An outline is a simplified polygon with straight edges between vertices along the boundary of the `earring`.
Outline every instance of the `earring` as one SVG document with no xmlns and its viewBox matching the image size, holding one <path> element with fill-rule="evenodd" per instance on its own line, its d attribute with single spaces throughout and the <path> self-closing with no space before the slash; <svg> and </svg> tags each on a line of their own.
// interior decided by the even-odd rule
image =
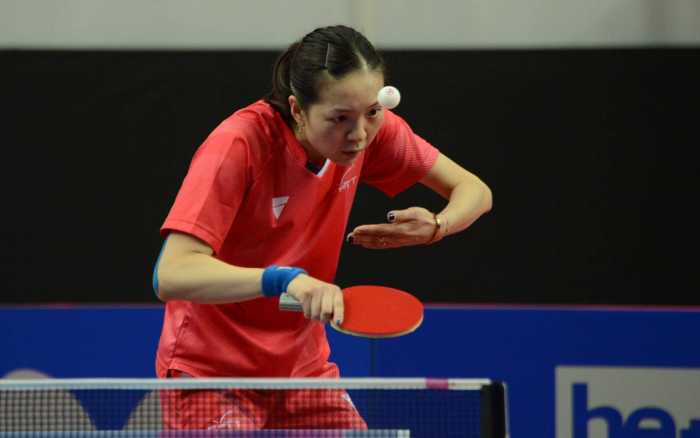
<svg viewBox="0 0 700 438">
<path fill-rule="evenodd" d="M 295 122 L 294 131 L 298 138 L 303 138 L 304 125 L 303 122 Z"/>
</svg>

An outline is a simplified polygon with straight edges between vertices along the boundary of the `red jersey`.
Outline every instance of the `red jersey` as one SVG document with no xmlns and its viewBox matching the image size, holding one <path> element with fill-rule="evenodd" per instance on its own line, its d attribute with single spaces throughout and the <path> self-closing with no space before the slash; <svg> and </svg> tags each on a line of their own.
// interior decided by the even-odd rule
<svg viewBox="0 0 700 438">
<path fill-rule="evenodd" d="M 302 267 L 313 277 L 333 283 L 351 208 L 359 181 L 366 182 L 393 196 L 419 181 L 437 160 L 438 151 L 412 131 L 404 120 L 389 111 L 385 112 L 384 122 L 370 146 L 358 156 L 352 166 L 340 166 L 328 160 L 317 174 L 306 168 L 307 154 L 281 116 L 267 102 L 259 101 L 234 113 L 215 128 L 196 152 L 172 207 L 161 229 L 163 236 L 172 231 L 187 233 L 207 243 L 213 249 L 215 258 L 236 266 L 263 268 L 272 264 Z M 337 375 L 337 368 L 327 360 L 330 352 L 323 323 L 307 320 L 301 312 L 279 312 L 277 298 L 261 298 L 229 304 L 200 304 L 188 301 L 170 301 L 166 303 L 164 323 L 156 359 L 157 374 L 164 378 L 169 368 L 178 369 L 195 376 L 222 377 L 305 377 Z"/>
</svg>

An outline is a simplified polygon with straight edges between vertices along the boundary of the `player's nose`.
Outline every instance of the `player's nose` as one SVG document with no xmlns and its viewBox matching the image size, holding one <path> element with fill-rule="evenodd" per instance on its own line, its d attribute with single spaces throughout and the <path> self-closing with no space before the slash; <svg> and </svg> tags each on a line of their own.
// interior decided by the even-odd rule
<svg viewBox="0 0 700 438">
<path fill-rule="evenodd" d="M 347 134 L 347 138 L 350 142 L 357 143 L 361 143 L 366 140 L 367 136 L 366 128 L 363 121 L 359 120 Z"/>
</svg>

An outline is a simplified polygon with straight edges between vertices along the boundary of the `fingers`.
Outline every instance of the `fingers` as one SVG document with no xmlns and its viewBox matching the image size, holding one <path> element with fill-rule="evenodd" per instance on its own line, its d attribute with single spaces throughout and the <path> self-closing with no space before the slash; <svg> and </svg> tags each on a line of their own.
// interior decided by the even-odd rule
<svg viewBox="0 0 700 438">
<path fill-rule="evenodd" d="M 390 249 L 404 246 L 411 245 L 412 240 L 410 237 L 398 235 L 372 235 L 356 234 L 353 238 L 351 243 L 370 249 Z"/>
<path fill-rule="evenodd" d="M 404 246 L 408 241 L 407 236 L 410 231 L 408 224 L 396 224 L 375 224 L 358 226 L 352 232 L 347 235 L 346 240 L 348 243 L 374 249 L 381 249 L 394 248 L 400 246 Z"/>
<path fill-rule="evenodd" d="M 297 282 L 296 279 L 289 284 L 287 292 L 291 294 L 301 302 L 303 311 L 306 318 L 323 322 L 331 320 L 338 322 L 342 322 L 344 315 L 344 308 L 343 295 L 341 290 L 338 286 L 318 280 L 309 276 L 305 276 L 304 280 Z"/>
<path fill-rule="evenodd" d="M 423 210 L 428 211 L 423 208 L 419 207 L 412 207 L 402 210 L 392 210 L 387 213 L 387 222 L 392 223 L 400 223 L 418 219 L 422 216 Z"/>
<path fill-rule="evenodd" d="M 322 320 L 323 316 L 321 312 L 322 306 L 323 293 L 319 293 L 321 294 L 316 294 L 312 295 L 311 299 L 310 310 L 309 315 L 308 313 L 307 318 L 317 320 Z"/>
<path fill-rule="evenodd" d="M 344 320 L 344 299 L 342 291 L 339 290 L 339 293 L 335 294 L 333 300 L 333 320 L 337 325 L 341 325 Z"/>
<path fill-rule="evenodd" d="M 309 319 L 325 322 L 332 320 L 340 323 L 343 319 L 344 315 L 343 297 L 342 292 L 337 286 L 328 284 L 327 286 L 317 289 L 311 296 L 309 301 L 308 312 L 305 311 L 305 316 Z"/>
<path fill-rule="evenodd" d="M 411 236 L 410 229 L 405 229 L 395 228 L 389 231 L 380 231 L 366 228 L 360 229 L 358 228 L 348 235 L 347 239 L 348 243 L 365 247 L 371 249 L 390 249 L 413 244 L 413 239 Z M 373 227 L 371 226 L 362 226 L 365 227 Z"/>
<path fill-rule="evenodd" d="M 370 249 L 387 249 L 424 244 L 433 235 L 435 227 L 432 213 L 423 207 L 412 207 L 404 210 L 392 210 L 387 213 L 387 219 L 389 223 L 364 225 L 356 227 L 346 238 L 347 243 L 361 246 Z"/>
</svg>

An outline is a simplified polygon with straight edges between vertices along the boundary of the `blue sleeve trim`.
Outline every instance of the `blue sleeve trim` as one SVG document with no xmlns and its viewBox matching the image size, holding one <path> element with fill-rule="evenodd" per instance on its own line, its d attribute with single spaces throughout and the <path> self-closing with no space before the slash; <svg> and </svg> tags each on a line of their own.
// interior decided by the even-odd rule
<svg viewBox="0 0 700 438">
<path fill-rule="evenodd" d="M 152 286 L 155 294 L 158 298 L 159 296 L 158 270 L 161 258 L 167 243 L 168 238 L 166 238 L 162 246 L 156 261 L 152 277 Z"/>
</svg>

